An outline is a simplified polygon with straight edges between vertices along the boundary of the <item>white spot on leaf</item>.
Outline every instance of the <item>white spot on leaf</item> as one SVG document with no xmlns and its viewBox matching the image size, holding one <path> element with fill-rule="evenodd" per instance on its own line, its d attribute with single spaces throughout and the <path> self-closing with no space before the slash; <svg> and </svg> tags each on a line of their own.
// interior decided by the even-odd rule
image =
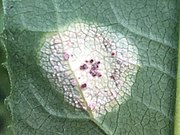
<svg viewBox="0 0 180 135">
<path fill-rule="evenodd" d="M 110 27 L 98 27 L 95 25 L 90 25 L 82 23 L 77 23 L 71 25 L 65 30 L 47 38 L 45 42 L 42 46 L 40 53 L 40 64 L 46 72 L 48 79 L 61 90 L 63 90 L 64 97 L 66 101 L 77 108 L 88 109 L 89 107 L 93 115 L 97 116 L 106 112 L 107 110 L 110 111 L 113 106 L 119 105 L 127 99 L 127 95 L 130 95 L 131 91 L 131 87 L 134 82 L 132 78 L 133 76 L 135 77 L 137 71 L 138 57 L 138 51 L 136 47 L 132 45 L 128 44 L 128 40 L 120 33 L 115 33 L 110 30 Z M 55 75 L 52 77 L 48 76 L 51 74 Z"/>
</svg>

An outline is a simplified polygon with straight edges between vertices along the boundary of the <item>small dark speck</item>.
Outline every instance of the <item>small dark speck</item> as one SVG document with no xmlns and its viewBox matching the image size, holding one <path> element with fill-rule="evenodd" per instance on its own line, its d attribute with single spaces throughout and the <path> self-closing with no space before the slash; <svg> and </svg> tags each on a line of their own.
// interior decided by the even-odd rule
<svg viewBox="0 0 180 135">
<path fill-rule="evenodd" d="M 102 76 L 99 72 L 98 75 L 98 77 L 101 77 Z"/>
<path fill-rule="evenodd" d="M 87 84 L 85 83 L 84 82 L 81 86 L 82 89 L 87 87 Z"/>
<path fill-rule="evenodd" d="M 116 78 L 112 75 L 109 77 L 114 80 Z"/>
<path fill-rule="evenodd" d="M 88 66 L 85 64 L 84 64 L 80 66 L 80 70 L 83 70 L 88 69 Z"/>
<path fill-rule="evenodd" d="M 113 56 L 116 54 L 113 52 L 110 54 Z"/>
<path fill-rule="evenodd" d="M 9 9 L 11 9 L 15 6 L 11 5 L 10 4 Z"/>
<path fill-rule="evenodd" d="M 98 74 L 93 70 L 89 70 L 91 71 L 89 73 L 94 77 Z"/>
<path fill-rule="evenodd" d="M 93 59 L 92 60 L 91 58 L 90 63 L 93 63 Z"/>
</svg>

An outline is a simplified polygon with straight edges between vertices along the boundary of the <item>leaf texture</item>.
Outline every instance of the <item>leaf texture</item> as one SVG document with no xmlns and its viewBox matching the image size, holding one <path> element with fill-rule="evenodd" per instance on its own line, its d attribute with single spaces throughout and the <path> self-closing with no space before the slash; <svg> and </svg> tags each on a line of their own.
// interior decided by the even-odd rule
<svg viewBox="0 0 180 135">
<path fill-rule="evenodd" d="M 7 53 L 8 57 L 7 62 L 7 68 L 10 76 L 12 92 L 9 98 L 9 104 L 13 118 L 13 130 L 15 135 L 124 135 L 172 135 L 173 133 L 175 94 L 178 34 L 178 9 L 176 0 L 155 0 L 149 1 L 141 0 L 93 0 L 89 1 L 81 0 L 45 0 L 47 1 L 39 0 L 33 1 L 25 0 L 21 1 L 17 0 L 4 0 L 5 24 L 5 33 L 7 37 L 6 44 Z"/>
</svg>

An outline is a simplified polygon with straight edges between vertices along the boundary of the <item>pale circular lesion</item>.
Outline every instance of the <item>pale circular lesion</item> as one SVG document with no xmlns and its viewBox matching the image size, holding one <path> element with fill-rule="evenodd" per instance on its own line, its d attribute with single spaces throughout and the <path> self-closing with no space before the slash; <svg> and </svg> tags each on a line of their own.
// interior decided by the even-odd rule
<svg viewBox="0 0 180 135">
<path fill-rule="evenodd" d="M 120 33 L 116 33 L 111 31 L 110 27 L 98 27 L 95 25 L 90 25 L 82 23 L 76 23 L 71 25 L 65 30 L 47 38 L 41 48 L 39 57 L 42 68 L 47 72 L 46 74 L 49 80 L 62 90 L 64 95 L 65 100 L 76 108 L 80 108 L 85 109 L 90 108 L 93 115 L 103 114 L 107 111 L 110 111 L 113 106 L 118 105 L 125 101 L 128 95 L 130 96 L 131 91 L 131 87 L 135 81 L 131 77 L 136 75 L 137 71 L 138 59 L 138 51 L 136 46 L 129 44 L 127 39 Z"/>
</svg>

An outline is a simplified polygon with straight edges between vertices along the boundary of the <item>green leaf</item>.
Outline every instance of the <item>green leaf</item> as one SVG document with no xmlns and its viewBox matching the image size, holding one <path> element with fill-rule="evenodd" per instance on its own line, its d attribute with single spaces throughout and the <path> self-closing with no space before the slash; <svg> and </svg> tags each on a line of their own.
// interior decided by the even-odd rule
<svg viewBox="0 0 180 135">
<path fill-rule="evenodd" d="M 4 29 L 4 14 L 3 9 L 2 0 L 0 2 L 0 33 L 2 33 Z"/>
<path fill-rule="evenodd" d="M 174 133 L 175 135 L 179 135 L 180 133 L 180 127 L 179 129 L 180 125 L 180 58 L 179 60 L 180 55 L 180 51 L 179 51 L 178 52 L 178 62 L 177 67 L 178 65 L 177 74 L 177 79 L 176 84 L 177 82 L 176 87 L 176 98 L 175 111 L 174 126 Z M 180 47 L 180 43 L 179 41 L 179 45 Z M 178 49 L 179 50 L 179 47 Z"/>
<path fill-rule="evenodd" d="M 5 29 L 4 33 L 8 37 L 5 41 L 8 59 L 7 64 L 12 90 L 8 103 L 12 113 L 13 121 L 12 125 L 14 134 L 21 135 L 79 135 L 169 135 L 173 134 L 174 113 L 176 81 L 178 32 L 178 5 L 176 0 L 153 0 L 149 1 L 127 0 L 92 0 L 88 1 L 78 0 L 66 1 L 68 0 L 37 0 L 33 1 L 25 0 L 21 1 L 17 0 L 3 0 L 5 16 Z"/>
<path fill-rule="evenodd" d="M 4 48 L 2 44 L 2 39 L 0 39 L 1 40 L 0 47 L 0 135 L 12 135 L 12 132 L 8 127 L 11 121 L 11 116 L 9 110 L 7 109 L 7 105 L 4 104 L 4 102 L 5 98 L 9 95 L 10 89 L 9 79 L 7 71 L 5 67 L 2 66 L 5 64 L 1 64 L 6 61 L 5 57 L 5 53 Z"/>
</svg>

